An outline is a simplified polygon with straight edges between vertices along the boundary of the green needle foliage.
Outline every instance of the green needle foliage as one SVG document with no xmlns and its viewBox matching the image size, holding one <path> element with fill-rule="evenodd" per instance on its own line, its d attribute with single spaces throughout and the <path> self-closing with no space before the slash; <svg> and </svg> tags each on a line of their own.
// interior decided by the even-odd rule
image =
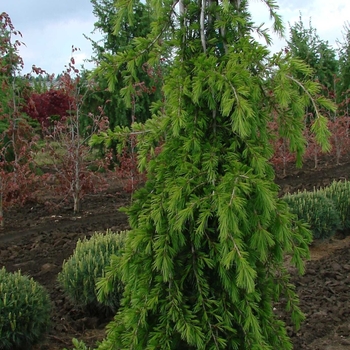
<svg viewBox="0 0 350 350">
<path fill-rule="evenodd" d="M 336 196 L 336 193 L 329 190 L 330 188 L 310 192 L 305 191 L 295 194 L 289 194 L 283 197 L 288 205 L 292 213 L 296 214 L 298 219 L 308 223 L 313 234 L 313 239 L 325 239 L 334 236 L 338 229 L 342 229 L 341 220 L 341 211 L 338 212 L 337 203 L 331 199 Z M 331 187 L 335 190 L 335 185 Z M 337 192 L 337 194 L 342 192 Z"/>
<path fill-rule="evenodd" d="M 22 275 L 20 271 L 11 273 L 6 271 L 4 266 L 0 271 L 0 349 L 5 350 L 31 349 L 33 345 L 37 343 L 42 339 L 49 327 L 51 306 L 49 295 L 45 289 L 32 278 Z"/>
<path fill-rule="evenodd" d="M 323 192 L 327 198 L 329 198 L 333 203 L 340 219 L 341 225 L 341 230 L 348 230 L 350 227 L 350 181 L 334 181 L 330 186 L 323 189 Z"/>
<path fill-rule="evenodd" d="M 109 266 L 112 255 L 119 255 L 124 243 L 128 231 L 123 231 L 116 233 L 108 230 L 105 234 L 96 232 L 91 238 L 87 239 L 86 237 L 82 240 L 78 240 L 75 250 L 68 260 L 65 260 L 62 266 L 62 270 L 58 276 L 58 280 L 67 295 L 77 304 L 83 307 L 93 314 L 107 314 L 114 313 L 118 308 L 123 287 L 118 279 L 114 278 L 111 283 L 114 291 L 104 297 L 102 304 L 98 301 L 97 296 L 96 283 L 104 274 L 105 268 Z"/>
<path fill-rule="evenodd" d="M 271 57 L 268 48 L 256 42 L 252 34 L 257 31 L 269 41 L 268 33 L 252 24 L 246 1 L 201 2 L 164 0 L 149 2 L 153 16 L 152 31 L 146 38 L 135 38 L 133 48 L 118 56 L 120 67 L 126 62 L 131 75 L 146 52 L 155 63 L 172 47 L 172 63 L 164 80 L 164 103 L 158 115 L 144 124 L 134 126 L 138 139 L 140 168 L 147 171 L 148 179 L 144 187 L 135 193 L 131 206 L 127 210 L 131 227 L 116 275 L 121 275 L 125 288 L 120 310 L 108 328 L 108 336 L 98 349 L 230 349 L 271 350 L 292 348 L 283 323 L 274 315 L 273 304 L 282 296 L 287 299 L 287 310 L 297 328 L 303 319 L 295 292 L 283 263 L 284 254 L 291 254 L 293 263 L 303 273 L 303 258 L 308 257 L 308 244 L 311 239 L 310 230 L 296 221 L 283 200 L 278 199 L 278 188 L 274 183 L 274 172 L 269 162 L 272 152 L 267 124 L 273 120 L 278 122 L 280 135 L 286 138 L 300 161 L 305 145 L 303 134 L 305 109 L 312 104 L 317 109 L 319 104 L 331 107 L 326 99 L 316 99 L 321 87 L 308 79 L 312 70 L 301 61 L 279 53 Z M 329 147 L 326 120 L 318 113 L 312 130 L 326 151 Z M 265 0 L 266 5 L 275 23 L 275 30 L 281 32 L 282 26 L 274 0 Z M 132 0 L 119 0 L 117 6 L 121 17 L 132 7 Z M 154 147 L 160 139 L 164 143 L 160 154 L 154 155 Z"/>
</svg>

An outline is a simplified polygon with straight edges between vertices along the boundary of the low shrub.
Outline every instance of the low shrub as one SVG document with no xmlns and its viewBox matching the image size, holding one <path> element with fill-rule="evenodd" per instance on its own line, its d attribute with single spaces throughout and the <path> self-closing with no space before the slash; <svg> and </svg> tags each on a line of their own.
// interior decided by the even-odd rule
<svg viewBox="0 0 350 350">
<path fill-rule="evenodd" d="M 340 218 L 342 229 L 350 229 L 350 182 L 346 181 L 345 182 L 339 181 L 338 182 L 334 181 L 330 186 L 322 190 L 327 198 L 331 199 L 335 207 Z"/>
<path fill-rule="evenodd" d="M 113 293 L 110 293 L 108 297 L 103 300 L 103 304 L 97 300 L 96 282 L 104 275 L 104 270 L 110 263 L 111 255 L 119 255 L 124 243 L 127 231 L 123 231 L 118 233 L 108 231 L 104 234 L 100 233 L 96 233 L 89 239 L 85 238 L 78 241 L 72 256 L 68 260 L 63 262 L 62 270 L 58 276 L 58 280 L 62 286 L 66 294 L 77 304 L 83 307 L 88 311 L 94 314 L 107 314 L 114 313 L 118 309 L 121 296 L 123 292 L 123 286 L 119 280 L 113 281 Z"/>
<path fill-rule="evenodd" d="M 324 194 L 322 190 L 321 191 L 307 192 L 306 191 L 295 194 L 289 194 L 284 197 L 285 202 L 287 203 L 292 213 L 296 214 L 297 218 L 309 224 L 314 239 L 323 239 L 332 237 L 341 226 L 341 221 L 338 213 L 333 201 Z"/>
<path fill-rule="evenodd" d="M 48 328 L 50 317 L 51 305 L 49 296 L 45 289 L 31 278 L 21 275 L 20 271 L 12 273 L 7 272 L 4 267 L 0 271 L 0 349 L 28 349 L 40 340 Z"/>
</svg>

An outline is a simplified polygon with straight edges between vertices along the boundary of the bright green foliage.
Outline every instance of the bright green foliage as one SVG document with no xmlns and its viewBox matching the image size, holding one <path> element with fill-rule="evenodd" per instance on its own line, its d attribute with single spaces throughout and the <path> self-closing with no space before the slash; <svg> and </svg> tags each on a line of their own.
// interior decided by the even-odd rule
<svg viewBox="0 0 350 350">
<path fill-rule="evenodd" d="M 149 1 L 153 15 L 152 32 L 145 38 L 135 38 L 133 49 L 118 57 L 120 68 L 126 63 L 131 72 L 147 51 L 153 62 L 161 60 L 163 50 L 173 47 L 173 62 L 164 81 L 164 104 L 158 116 L 133 129 L 137 132 L 140 167 L 147 170 L 148 179 L 144 187 L 135 193 L 131 206 L 126 210 L 132 228 L 126 239 L 125 250 L 115 274 L 121 274 L 125 287 L 120 311 L 108 328 L 108 336 L 98 349 L 182 349 L 271 350 L 292 348 L 283 323 L 274 314 L 273 305 L 281 296 L 285 297 L 294 324 L 298 327 L 303 319 L 294 290 L 284 265 L 284 254 L 291 254 L 293 263 L 303 272 L 303 258 L 308 257 L 308 244 L 312 237 L 306 226 L 295 221 L 285 202 L 278 198 L 278 186 L 274 184 L 274 172 L 269 162 L 272 152 L 267 124 L 276 117 L 280 135 L 288 139 L 290 146 L 300 161 L 305 145 L 303 134 L 305 109 L 311 104 L 327 103 L 323 98 L 317 102 L 314 97 L 320 89 L 319 85 L 309 80 L 311 69 L 299 60 L 280 54 L 270 57 L 268 49 L 255 41 L 251 32 L 258 30 L 250 20 L 246 1 L 216 2 L 179 1 L 179 10 L 173 11 L 174 1 Z M 325 118 L 318 114 L 313 129 L 325 150 L 329 148 Z M 282 26 L 275 1 L 265 0 L 278 32 Z M 118 10 L 123 17 L 132 7 L 132 0 L 117 1 Z M 159 155 L 152 154 L 159 140 L 165 140 Z"/>
<path fill-rule="evenodd" d="M 345 230 L 350 228 L 350 182 L 346 181 L 341 181 L 337 182 L 335 181 L 328 187 L 323 190 L 324 195 L 332 201 L 335 207 L 341 223 L 341 229 Z"/>
<path fill-rule="evenodd" d="M 113 288 L 113 293 L 109 293 L 103 300 L 102 304 L 98 302 L 97 298 L 96 281 L 104 275 L 104 270 L 110 263 L 111 255 L 119 255 L 124 243 L 127 232 L 123 231 L 118 233 L 108 231 L 104 234 L 100 233 L 96 233 L 89 239 L 79 240 L 71 257 L 63 263 L 62 270 L 59 274 L 58 279 L 67 294 L 73 301 L 93 312 L 114 312 L 118 309 L 123 288 L 119 279 L 110 280 Z"/>
<path fill-rule="evenodd" d="M 21 275 L 20 271 L 13 273 L 8 273 L 4 267 L 0 271 L 0 349 L 6 350 L 19 349 L 29 349 L 42 338 L 49 325 L 51 305 L 49 296 L 45 289 L 31 278 Z"/>
<path fill-rule="evenodd" d="M 326 191 L 322 190 L 310 192 L 304 191 L 297 194 L 286 195 L 283 199 L 288 205 L 292 213 L 296 214 L 298 219 L 308 223 L 313 234 L 313 239 L 323 239 L 332 237 L 341 226 L 341 220 L 333 200 L 326 196 Z"/>
</svg>

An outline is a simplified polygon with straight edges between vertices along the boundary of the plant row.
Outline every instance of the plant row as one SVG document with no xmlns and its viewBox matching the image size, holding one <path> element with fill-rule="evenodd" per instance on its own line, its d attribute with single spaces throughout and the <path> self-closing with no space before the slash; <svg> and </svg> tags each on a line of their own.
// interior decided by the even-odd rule
<svg viewBox="0 0 350 350">
<path fill-rule="evenodd" d="M 119 303 L 123 289 L 120 281 L 112 276 L 110 272 L 115 268 L 127 233 L 126 231 L 115 233 L 108 231 L 104 233 L 96 233 L 89 239 L 85 238 L 78 241 L 74 252 L 70 258 L 63 263 L 62 270 L 58 276 L 58 280 L 67 295 L 76 305 L 81 307 L 90 313 L 98 316 L 113 315 L 119 307 Z M 28 276 L 22 275 L 20 271 L 12 273 L 6 271 L 4 267 L 0 271 L 0 349 L 4 350 L 17 349 L 29 349 L 44 337 L 50 326 L 51 304 L 49 295 L 45 288 Z M 98 284 L 105 285 L 98 296 Z"/>
<path fill-rule="evenodd" d="M 329 157 L 331 163 L 338 165 L 344 160 L 344 156 L 350 153 L 350 117 L 346 115 L 332 119 L 329 119 L 327 125 L 330 132 L 330 139 L 331 149 L 327 154 L 323 153 L 314 136 L 309 127 L 306 127 L 304 131 L 304 136 L 306 141 L 304 154 L 303 155 L 303 162 L 309 161 L 316 169 L 318 166 L 320 161 L 325 155 Z M 278 137 L 277 123 L 274 122 L 269 125 L 271 134 L 274 135 L 272 143 L 273 151 L 273 155 L 271 158 L 271 162 L 276 170 L 276 172 L 286 176 L 288 171 L 288 167 L 296 163 L 296 153 L 291 151 L 290 144 L 287 138 Z"/>
<path fill-rule="evenodd" d="M 63 263 L 62 270 L 58 276 L 58 280 L 65 292 L 73 302 L 90 313 L 97 315 L 114 315 L 118 309 L 123 291 L 123 286 L 117 276 L 119 260 L 127 233 L 127 231 L 116 233 L 107 230 L 106 234 L 96 233 L 89 239 L 79 240 L 71 257 Z M 22 275 L 21 272 L 9 273 L 3 268 L 0 273 L 0 349 L 14 349 L 32 345 L 41 339 L 49 327 L 50 313 L 50 299 L 45 289 L 32 279 Z M 288 194 L 283 198 L 298 219 L 308 223 L 315 239 L 324 239 L 334 236 L 337 231 L 350 229 L 350 182 L 333 182 L 329 187 L 309 192 L 305 191 L 294 194 Z M 74 345 L 76 349 L 85 347 L 84 343 L 74 340 Z"/>
<path fill-rule="evenodd" d="M 313 239 L 324 239 L 332 237 L 339 231 L 346 232 L 350 227 L 350 182 L 346 181 L 340 181 L 338 182 L 334 182 L 328 187 L 311 191 L 304 191 L 294 194 L 287 194 L 284 198 L 292 213 L 296 214 L 297 218 L 308 223 L 313 234 Z"/>
</svg>

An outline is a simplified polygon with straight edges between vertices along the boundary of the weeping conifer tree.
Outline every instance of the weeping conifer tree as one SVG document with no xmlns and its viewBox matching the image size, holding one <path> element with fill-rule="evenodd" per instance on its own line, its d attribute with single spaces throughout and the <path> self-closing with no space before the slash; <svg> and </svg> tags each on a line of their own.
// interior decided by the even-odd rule
<svg viewBox="0 0 350 350">
<path fill-rule="evenodd" d="M 319 106 L 332 109 L 331 104 L 318 95 L 320 85 L 309 80 L 311 69 L 300 61 L 285 54 L 270 55 L 268 48 L 254 40 L 254 32 L 264 36 L 269 45 L 270 39 L 268 32 L 260 29 L 252 22 L 246 1 L 184 0 L 152 0 L 150 4 L 153 16 L 152 32 L 145 38 L 135 38 L 133 49 L 115 58 L 117 65 L 127 61 L 128 73 L 131 81 L 138 63 L 146 53 L 156 62 L 162 58 L 162 52 L 172 48 L 172 62 L 164 81 L 164 103 L 157 115 L 142 125 L 133 125 L 138 137 L 140 167 L 147 170 L 148 178 L 145 186 L 134 194 L 131 206 L 127 210 L 131 227 L 123 257 L 113 264 L 100 285 L 102 294 L 108 291 L 108 279 L 119 275 L 125 284 L 122 307 L 108 327 L 107 336 L 98 349 L 230 349 L 271 350 L 292 348 L 283 323 L 274 313 L 274 303 L 282 297 L 287 299 L 286 308 L 297 328 L 303 319 L 295 292 L 283 263 L 286 254 L 290 254 L 292 263 L 303 273 L 303 258 L 308 257 L 310 234 L 305 225 L 295 221 L 284 202 L 278 198 L 278 187 L 274 182 L 274 171 L 268 161 L 272 154 L 268 123 L 277 120 L 280 135 L 287 139 L 299 163 L 306 144 L 303 137 L 304 111 L 311 103 L 317 111 Z M 318 113 L 311 130 L 325 150 L 329 147 L 326 119 Z M 283 27 L 274 0 L 263 0 L 274 21 L 274 30 L 281 34 Z M 116 1 L 120 18 L 132 7 L 132 0 Z M 164 142 L 160 154 L 154 155 L 154 146 L 160 139 Z"/>
</svg>

